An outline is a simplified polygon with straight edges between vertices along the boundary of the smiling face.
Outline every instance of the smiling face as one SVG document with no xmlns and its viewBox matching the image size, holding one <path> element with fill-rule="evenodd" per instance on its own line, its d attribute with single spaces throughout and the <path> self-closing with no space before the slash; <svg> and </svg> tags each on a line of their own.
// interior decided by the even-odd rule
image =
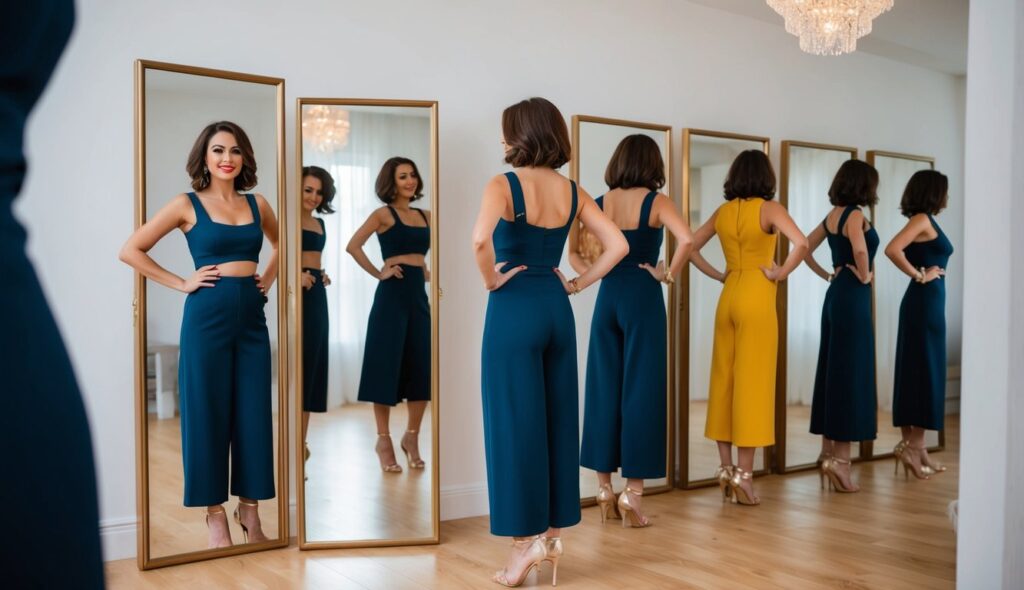
<svg viewBox="0 0 1024 590">
<path fill-rule="evenodd" d="M 302 202 L 303 210 L 310 213 L 318 208 L 323 200 L 322 181 L 314 175 L 308 175 L 303 178 L 302 185 Z"/>
<path fill-rule="evenodd" d="M 415 198 L 420 181 L 413 166 L 408 164 L 402 164 L 396 167 L 395 176 L 396 196 L 411 200 Z"/>
<path fill-rule="evenodd" d="M 243 164 L 243 157 L 242 152 L 234 135 L 226 131 L 219 131 L 211 137 L 206 150 L 205 162 L 211 177 L 226 181 L 231 183 L 242 172 Z"/>
</svg>

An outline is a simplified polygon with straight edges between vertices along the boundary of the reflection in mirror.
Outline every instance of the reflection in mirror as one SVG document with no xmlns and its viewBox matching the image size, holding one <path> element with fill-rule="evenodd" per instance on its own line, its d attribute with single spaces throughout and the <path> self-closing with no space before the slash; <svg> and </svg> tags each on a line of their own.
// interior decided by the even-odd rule
<svg viewBox="0 0 1024 590">
<path fill-rule="evenodd" d="M 717 480 L 711 479 L 720 463 L 716 443 L 704 436 L 710 383 L 712 350 L 714 338 L 714 318 L 723 284 L 707 278 L 692 264 L 685 274 L 688 290 L 685 305 L 689 313 L 684 315 L 683 332 L 689 342 L 687 355 L 688 375 L 688 403 L 681 408 L 683 455 L 686 467 L 684 475 L 686 487 L 717 484 Z M 690 227 L 696 231 L 723 203 L 723 187 L 729 167 L 740 153 L 747 150 L 761 150 L 768 154 L 769 138 L 690 129 L 683 131 L 683 176 L 684 207 L 688 208 Z M 716 268 L 723 269 L 727 265 L 717 235 L 702 249 L 702 256 Z M 760 473 L 769 469 L 764 447 L 755 451 L 755 465 Z"/>
<path fill-rule="evenodd" d="M 908 282 L 907 276 L 887 260 L 877 266 L 875 278 L 875 307 L 877 319 L 878 413 L 879 432 L 873 448 L 873 456 L 889 456 L 902 437 L 900 430 L 893 426 L 892 413 L 897 335 L 899 323 L 899 311 Z M 903 228 L 907 220 L 900 211 L 900 203 L 904 189 L 913 174 L 918 171 L 934 169 L 934 158 L 878 151 L 868 151 L 868 162 L 873 164 L 879 173 L 879 202 L 874 212 L 876 226 L 884 242 L 891 239 Z M 930 449 L 939 448 L 941 432 L 927 431 L 925 443 Z"/>
<path fill-rule="evenodd" d="M 300 253 L 302 381 L 299 497 L 300 547 L 428 543 L 437 541 L 437 504 L 436 420 L 431 407 L 434 370 L 431 273 L 432 211 L 436 206 L 436 102 L 312 101 L 300 99 Z"/>
<path fill-rule="evenodd" d="M 780 316 L 780 326 L 785 325 L 781 339 L 785 370 L 779 374 L 779 390 L 785 393 L 778 408 L 785 438 L 779 445 L 784 451 L 779 459 L 782 470 L 815 466 L 821 450 L 822 438 L 810 432 L 811 409 L 822 327 L 822 310 L 829 284 L 813 273 L 806 265 L 801 265 L 780 288 L 785 290 L 784 324 Z M 799 228 L 807 232 L 819 225 L 832 209 L 828 195 L 833 179 L 842 164 L 858 155 L 856 148 L 790 141 L 782 143 L 782 202 Z M 831 269 L 831 256 L 827 248 L 818 248 L 813 257 L 823 268 Z M 851 449 L 852 457 L 858 457 L 860 445 L 854 444 Z"/>
<path fill-rule="evenodd" d="M 671 127 L 577 115 L 573 117 L 574 146 L 571 177 L 593 194 L 606 213 L 624 232 L 631 244 L 631 253 L 602 281 L 599 289 L 587 289 L 572 299 L 577 330 L 578 367 L 586 367 L 580 396 L 581 448 L 580 486 L 584 499 L 596 498 L 610 515 L 618 511 L 612 506 L 629 481 L 630 489 L 650 493 L 670 489 L 671 439 L 669 420 L 672 404 L 673 379 L 670 331 L 674 313 L 665 314 L 671 291 L 669 283 L 658 282 L 665 271 L 657 265 L 672 262 L 677 271 L 686 262 L 669 249 L 672 239 L 663 239 L 663 226 L 676 233 L 687 231 L 670 196 L 671 178 Z M 600 254 L 592 246 L 598 242 L 590 233 L 574 227 L 566 260 L 577 267 Z M 642 350 L 629 336 L 629 332 L 644 333 Z M 633 305 L 617 313 L 616 303 L 622 300 Z M 623 366 L 624 358 L 636 358 L 631 367 Z M 635 526 L 646 519 L 637 511 Z M 651 265 L 650 271 L 639 266 L 642 262 Z M 571 269 L 562 269 L 570 277 Z"/>
<path fill-rule="evenodd" d="M 137 326 L 140 434 L 139 502 L 142 515 L 140 567 L 149 568 L 224 554 L 286 545 L 284 455 L 280 442 L 286 392 L 280 336 L 283 332 L 278 279 L 284 272 L 278 244 L 283 155 L 281 139 L 283 80 L 138 61 L 139 138 L 139 194 L 137 228 L 122 250 L 121 258 L 136 269 L 141 320 Z"/>
</svg>

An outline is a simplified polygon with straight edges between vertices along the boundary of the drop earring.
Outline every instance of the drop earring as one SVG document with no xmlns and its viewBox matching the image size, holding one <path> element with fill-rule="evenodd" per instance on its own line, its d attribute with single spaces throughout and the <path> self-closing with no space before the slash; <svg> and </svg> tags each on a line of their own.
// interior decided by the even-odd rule
<svg viewBox="0 0 1024 590">
<path fill-rule="evenodd" d="M 208 167 L 204 166 L 204 169 L 202 177 L 204 184 L 209 185 L 210 181 L 210 175 Z"/>
</svg>

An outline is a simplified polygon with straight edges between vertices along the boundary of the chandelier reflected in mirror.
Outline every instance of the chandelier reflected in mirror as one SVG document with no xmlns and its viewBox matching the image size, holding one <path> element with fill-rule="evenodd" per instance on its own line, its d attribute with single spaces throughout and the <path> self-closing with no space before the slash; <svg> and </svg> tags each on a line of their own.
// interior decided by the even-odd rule
<svg viewBox="0 0 1024 590">
<path fill-rule="evenodd" d="M 893 0 L 767 0 L 767 4 L 785 19 L 785 31 L 798 37 L 800 49 L 805 52 L 818 55 L 838 55 L 855 51 L 858 39 L 870 33 L 872 29 L 872 20 L 893 7 Z"/>
<path fill-rule="evenodd" d="M 350 128 L 349 113 L 341 107 L 326 105 L 316 105 L 304 109 L 301 123 L 303 140 L 308 147 L 320 152 L 328 153 L 339 150 L 347 145 Z"/>
</svg>

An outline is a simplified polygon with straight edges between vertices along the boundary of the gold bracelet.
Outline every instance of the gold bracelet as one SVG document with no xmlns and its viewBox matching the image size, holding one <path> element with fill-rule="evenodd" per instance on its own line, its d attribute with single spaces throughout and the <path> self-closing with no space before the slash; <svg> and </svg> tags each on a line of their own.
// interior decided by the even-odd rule
<svg viewBox="0 0 1024 590">
<path fill-rule="evenodd" d="M 568 281 L 568 284 L 570 288 L 569 295 L 575 295 L 579 293 L 581 289 L 578 285 L 578 276 Z"/>
<path fill-rule="evenodd" d="M 675 283 L 674 277 L 669 273 L 667 271 L 661 281 L 662 282 L 668 285 L 671 285 Z"/>
<path fill-rule="evenodd" d="M 925 280 L 926 272 L 923 266 L 917 269 L 919 274 L 914 280 L 919 283 L 924 284 Z"/>
</svg>

